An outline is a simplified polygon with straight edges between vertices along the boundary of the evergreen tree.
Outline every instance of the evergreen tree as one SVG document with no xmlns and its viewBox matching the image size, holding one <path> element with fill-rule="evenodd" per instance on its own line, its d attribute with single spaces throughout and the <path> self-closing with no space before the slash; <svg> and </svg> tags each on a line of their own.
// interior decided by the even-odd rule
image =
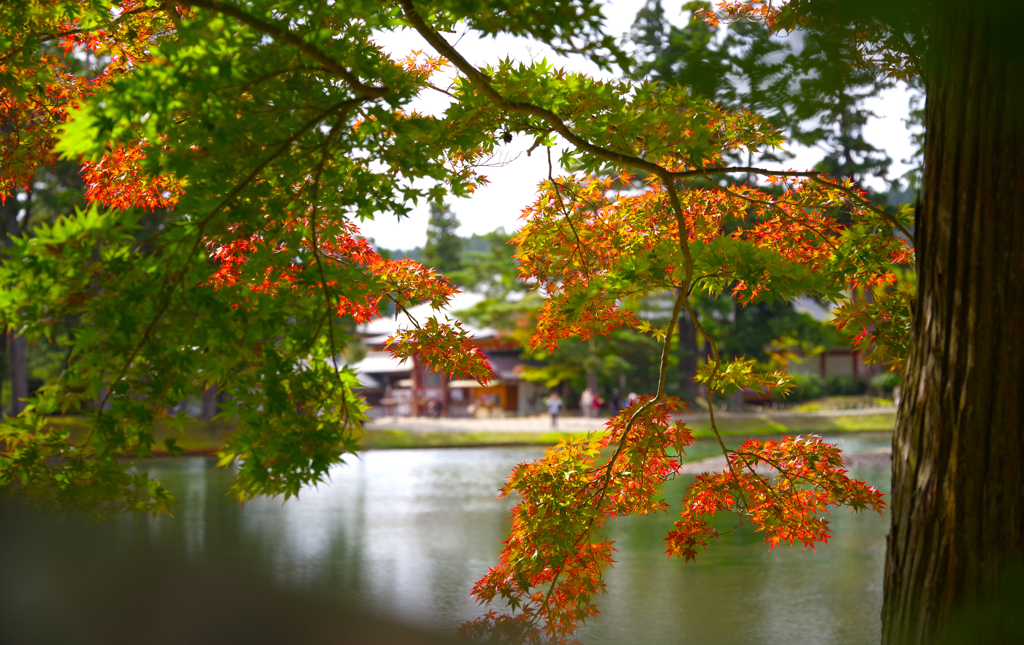
<svg viewBox="0 0 1024 645">
<path fill-rule="evenodd" d="M 459 223 L 457 216 L 449 210 L 448 206 L 442 203 L 431 202 L 430 207 L 430 217 L 427 229 L 427 241 L 423 251 L 424 264 L 439 271 L 445 275 L 462 269 L 462 240 L 456 233 Z"/>
<path fill-rule="evenodd" d="M 893 84 L 870 70 L 851 63 L 857 40 L 852 32 L 843 37 L 810 29 L 796 30 L 784 38 L 774 34 L 762 23 L 740 20 L 712 28 L 697 12 L 711 8 L 711 3 L 699 0 L 685 4 L 682 9 L 691 13 L 684 28 L 669 24 L 659 0 L 652 0 L 638 13 L 630 37 L 636 48 L 637 64 L 630 74 L 635 78 L 649 78 L 669 84 L 680 84 L 733 110 L 746 110 L 763 115 L 774 125 L 785 130 L 790 139 L 806 146 L 822 148 L 826 154 L 816 167 L 831 174 L 861 181 L 867 177 L 886 178 L 892 159 L 865 140 L 862 128 L 873 114 L 863 103 Z M 765 149 L 759 157 L 735 158 L 731 163 L 780 162 L 779 152 Z"/>
</svg>

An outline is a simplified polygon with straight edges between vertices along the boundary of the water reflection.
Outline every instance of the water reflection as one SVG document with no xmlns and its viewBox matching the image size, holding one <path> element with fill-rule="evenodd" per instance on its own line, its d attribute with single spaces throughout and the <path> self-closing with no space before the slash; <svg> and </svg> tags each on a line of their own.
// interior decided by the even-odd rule
<svg viewBox="0 0 1024 645">
<path fill-rule="evenodd" d="M 494 563 L 507 529 L 509 503 L 494 498 L 513 465 L 537 457 L 539 448 L 491 448 L 373 451 L 331 470 L 329 483 L 303 491 L 298 500 L 264 499 L 233 507 L 226 495 L 230 474 L 202 458 L 155 461 L 148 467 L 154 476 L 165 479 L 183 502 L 175 518 L 123 522 L 120 539 L 142 539 L 178 551 L 208 567 L 252 571 L 269 576 L 284 588 L 304 590 L 425 627 L 446 631 L 480 613 L 467 594 L 473 583 Z M 855 516 L 843 511 L 832 517 L 835 539 L 815 552 L 798 547 L 767 550 L 760 538 L 743 529 L 733 533 L 691 565 L 665 558 L 661 541 L 672 517 L 624 518 L 611 523 L 609 533 L 618 548 L 617 563 L 607 576 L 609 595 L 601 601 L 602 617 L 584 631 L 584 641 L 594 645 L 609 643 L 875 643 L 879 641 L 882 566 L 888 519 L 866 514 Z M 848 439 L 839 446 L 852 453 L 886 447 L 888 439 Z M 888 491 L 888 470 L 862 468 L 856 475 Z M 691 476 L 670 484 L 665 499 L 677 501 Z M 706 456 L 702 445 L 694 456 Z"/>
</svg>

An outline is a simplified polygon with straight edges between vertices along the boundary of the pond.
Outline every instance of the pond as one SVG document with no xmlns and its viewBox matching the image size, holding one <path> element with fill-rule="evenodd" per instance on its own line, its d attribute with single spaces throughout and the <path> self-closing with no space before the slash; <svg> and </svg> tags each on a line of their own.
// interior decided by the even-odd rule
<svg viewBox="0 0 1024 645">
<path fill-rule="evenodd" d="M 116 532 L 173 551 L 194 562 L 255 572 L 286 590 L 297 590 L 443 633 L 482 613 L 469 597 L 470 587 L 495 561 L 507 529 L 509 501 L 495 501 L 496 491 L 515 464 L 537 457 L 539 447 L 522 448 L 440 449 L 369 451 L 332 470 L 330 483 L 303 491 L 298 500 L 260 499 L 240 507 L 225 496 L 231 473 L 200 457 L 156 460 L 146 466 L 155 478 L 164 478 L 182 502 L 174 517 L 120 521 Z M 835 538 L 815 551 L 797 546 L 768 550 L 759 537 L 742 529 L 727 536 L 689 565 L 665 557 L 662 541 L 673 517 L 623 518 L 610 523 L 609 536 L 617 542 L 617 563 L 607 576 L 608 595 L 601 600 L 602 616 L 582 632 L 587 644 L 737 643 L 878 643 L 887 516 L 870 513 L 855 515 L 843 510 L 831 517 Z M 848 453 L 865 452 L 889 446 L 888 438 L 844 438 L 835 440 Z M 857 468 L 853 475 L 889 492 L 889 468 Z M 693 476 L 684 476 L 667 487 L 666 500 L 676 503 Z M 715 449 L 705 441 L 692 452 L 700 457 Z"/>
</svg>

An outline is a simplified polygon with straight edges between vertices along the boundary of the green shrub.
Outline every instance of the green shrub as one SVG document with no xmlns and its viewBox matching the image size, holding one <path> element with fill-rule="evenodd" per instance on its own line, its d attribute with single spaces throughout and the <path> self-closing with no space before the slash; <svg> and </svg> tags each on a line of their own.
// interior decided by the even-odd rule
<svg viewBox="0 0 1024 645">
<path fill-rule="evenodd" d="M 894 388 L 903 383 L 903 376 L 897 372 L 880 373 L 874 376 L 871 380 L 872 387 L 884 395 L 891 396 Z"/>
<path fill-rule="evenodd" d="M 859 395 L 865 393 L 867 385 L 864 380 L 852 375 L 837 375 L 827 377 L 824 388 L 824 393 L 828 396 L 840 396 Z"/>
<path fill-rule="evenodd" d="M 802 374 L 798 373 L 791 375 L 793 388 L 791 392 L 785 397 L 778 396 L 776 400 L 788 402 L 798 402 L 818 398 L 822 395 L 823 386 L 823 382 L 821 378 L 812 374 Z"/>
</svg>

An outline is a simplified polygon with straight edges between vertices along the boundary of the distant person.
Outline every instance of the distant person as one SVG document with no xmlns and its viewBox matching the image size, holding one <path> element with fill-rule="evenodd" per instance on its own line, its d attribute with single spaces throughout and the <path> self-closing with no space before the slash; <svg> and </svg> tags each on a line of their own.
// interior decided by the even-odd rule
<svg viewBox="0 0 1024 645">
<path fill-rule="evenodd" d="M 551 392 L 546 401 L 547 408 L 551 418 L 551 425 L 552 429 L 557 429 L 557 422 L 559 413 L 562 406 L 562 398 L 555 392 Z"/>
<path fill-rule="evenodd" d="M 581 413 L 584 417 L 590 417 L 594 416 L 594 401 L 595 397 L 591 388 L 587 387 L 581 394 L 579 402 Z"/>
<path fill-rule="evenodd" d="M 638 401 L 640 397 L 634 392 L 630 392 L 627 397 L 626 402 L 626 407 L 629 407 L 633 405 Z"/>
<path fill-rule="evenodd" d="M 612 391 L 611 400 L 610 398 L 611 407 L 610 412 L 612 417 L 618 414 L 622 408 L 622 403 L 620 393 L 618 389 L 614 388 Z"/>
</svg>

